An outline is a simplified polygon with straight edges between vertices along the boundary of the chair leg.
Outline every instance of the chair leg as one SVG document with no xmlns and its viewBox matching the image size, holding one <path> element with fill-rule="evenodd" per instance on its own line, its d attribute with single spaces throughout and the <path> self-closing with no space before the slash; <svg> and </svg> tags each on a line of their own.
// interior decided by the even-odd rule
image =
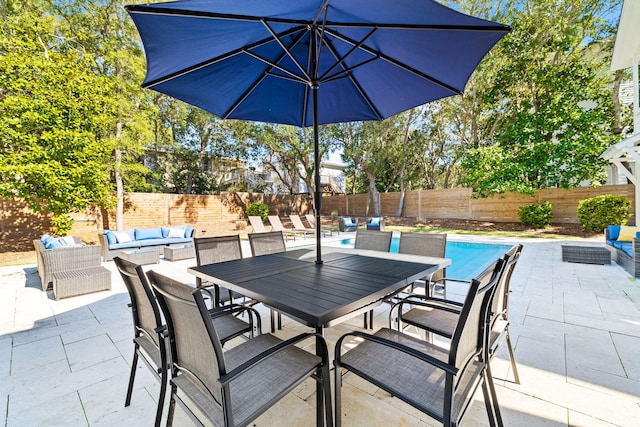
<svg viewBox="0 0 640 427">
<path fill-rule="evenodd" d="M 516 363 L 512 346 L 509 333 L 508 326 L 505 330 L 505 335 L 507 347 L 509 354 L 512 368 L 514 376 L 514 380 L 516 384 L 520 384 L 520 381 Z"/>
<path fill-rule="evenodd" d="M 270 319 L 271 329 L 271 333 L 275 333 L 275 314 L 274 310 L 270 310 Z"/>
<path fill-rule="evenodd" d="M 496 425 L 495 414 L 493 410 L 493 405 L 491 399 L 490 393 L 488 389 L 488 384 L 486 371 L 481 375 L 483 376 L 482 385 L 483 396 L 490 426 L 495 427 Z"/>
<path fill-rule="evenodd" d="M 335 378 L 334 383 L 335 393 L 334 391 L 335 407 L 335 427 L 341 427 L 341 415 L 342 417 L 341 408 L 341 393 L 342 381 L 341 368 L 336 364 L 334 372 Z"/>
<path fill-rule="evenodd" d="M 330 372 L 328 361 L 322 368 L 322 381 L 324 397 L 325 421 L 327 427 L 333 427 L 333 421 L 332 406 L 331 395 Z"/>
<path fill-rule="evenodd" d="M 125 407 L 129 406 L 130 404 L 132 394 L 133 386 L 136 374 L 138 357 L 138 349 L 139 347 L 137 342 L 134 347 L 134 353 L 131 370 L 129 382 L 127 391 L 125 403 Z"/>
<path fill-rule="evenodd" d="M 497 395 L 489 362 L 487 361 L 486 365 L 485 378 L 485 382 L 487 383 L 491 396 L 491 400 L 493 404 L 493 410 L 495 417 L 496 422 L 498 427 L 502 427 L 504 426 L 501 415 L 498 402 Z"/>
<path fill-rule="evenodd" d="M 175 410 L 175 395 L 177 391 L 177 387 L 173 384 L 171 384 L 171 394 L 166 426 L 171 427 L 172 426 L 173 418 Z"/>
<path fill-rule="evenodd" d="M 158 405 L 154 427 L 160 427 L 166 392 L 168 380 L 168 370 L 166 366 L 166 362 L 163 360 L 163 367 L 161 373 L 161 378 L 160 391 L 158 401 Z"/>
</svg>

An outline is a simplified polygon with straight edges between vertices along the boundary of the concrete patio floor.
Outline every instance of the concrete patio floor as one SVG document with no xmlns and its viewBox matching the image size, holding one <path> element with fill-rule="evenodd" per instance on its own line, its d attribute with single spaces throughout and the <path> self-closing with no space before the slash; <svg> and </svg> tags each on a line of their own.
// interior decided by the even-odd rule
<svg viewBox="0 0 640 427">
<path fill-rule="evenodd" d="M 640 283 L 615 264 L 603 266 L 561 262 L 561 245 L 568 241 L 525 240 L 523 254 L 512 278 L 510 307 L 511 333 L 522 384 L 514 384 L 504 344 L 493 361 L 499 401 L 506 426 L 639 426 L 640 422 Z M 132 326 L 128 295 L 112 261 L 103 264 L 112 271 L 112 291 L 54 301 L 51 291 L 43 293 L 35 266 L 8 267 L 0 269 L 0 423 L 6 427 L 152 425 L 159 385 L 146 367 L 140 362 L 131 406 L 124 408 L 124 402 L 132 354 Z M 348 426 L 424 426 L 439 425 L 436 421 L 356 377 L 346 375 L 343 391 L 343 425 Z M 256 421 L 255 426 L 311 426 L 315 424 L 315 383 L 309 379 Z M 195 282 L 185 269 L 196 262 L 192 259 L 178 262 L 163 261 L 146 267 L 184 281 Z M 484 426 L 489 424 L 480 392 L 464 420 L 463 426 Z M 327 340 L 333 344 L 343 333 L 362 327 L 360 316 L 326 331 Z M 285 327 L 277 335 L 288 337 L 307 329 L 285 318 Z M 376 312 L 376 326 L 387 326 L 388 305 L 382 305 Z M 174 426 L 191 426 L 190 419 L 178 408 Z M 474 237 L 450 236 L 451 240 L 497 241 Z M 268 329 L 268 310 L 262 309 L 264 329 Z M 601 242 L 584 241 L 574 243 L 594 246 Z M 516 243 L 502 237 L 500 243 Z"/>
</svg>

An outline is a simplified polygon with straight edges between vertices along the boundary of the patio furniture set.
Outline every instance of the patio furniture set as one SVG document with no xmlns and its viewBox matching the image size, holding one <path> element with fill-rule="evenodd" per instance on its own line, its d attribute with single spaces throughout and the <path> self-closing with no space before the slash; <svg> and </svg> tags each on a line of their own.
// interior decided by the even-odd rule
<svg viewBox="0 0 640 427">
<path fill-rule="evenodd" d="M 307 378 L 316 378 L 316 422 L 318 426 L 341 424 L 341 381 L 346 372 L 360 376 L 446 424 L 449 419 L 459 421 L 476 389 L 483 389 L 489 419 L 498 426 L 502 423 L 488 363 L 507 328 L 506 305 L 509 279 L 522 247 L 515 247 L 469 284 L 469 292 L 463 304 L 424 295 L 411 295 L 397 311 L 396 329 L 384 328 L 372 335 L 357 331 L 346 334 L 338 340 L 335 357 L 335 413 L 331 401 L 328 350 L 323 336 L 323 329 L 364 313 L 418 279 L 431 276 L 451 263 L 445 258 L 356 249 L 326 248 L 324 264 L 315 263 L 313 249 L 285 250 L 283 232 L 250 233 L 252 258 L 242 258 L 238 235 L 195 239 L 197 266 L 187 270 L 196 276 L 197 287 L 193 288 L 152 271 L 145 273 L 140 266 L 119 258 L 115 261 L 131 296 L 134 321 L 134 356 L 125 405 L 130 404 L 137 361 L 139 357 L 158 375 L 161 385 L 155 417 L 157 427 L 163 414 L 165 390 L 170 389 L 168 424 L 172 421 L 176 402 L 198 424 L 206 420 L 216 425 L 247 425 Z M 259 302 L 272 309 L 272 332 L 274 327 L 273 313 L 282 313 L 316 330 L 285 340 L 261 332 L 260 317 L 251 306 Z M 430 333 L 442 333 L 451 339 L 451 350 L 447 351 L 431 343 L 406 334 L 402 330 L 410 323 Z M 429 325 L 443 323 L 438 320 L 421 319 L 424 325 L 417 321 L 413 311 L 453 319 L 450 330 L 441 331 Z M 417 390 L 427 390 L 431 396 L 442 396 L 443 401 L 435 406 Z M 308 340 L 315 340 L 315 355 L 296 345 Z M 224 342 L 240 336 L 244 337 L 240 343 L 225 350 Z M 228 314 L 247 309 L 247 322 Z M 491 333 L 483 332 L 484 318 L 491 318 Z M 354 347 L 346 343 L 353 336 L 364 341 Z M 222 319 L 234 319 L 234 325 L 221 326 Z M 427 303 L 433 309 L 425 313 L 420 306 Z"/>
</svg>

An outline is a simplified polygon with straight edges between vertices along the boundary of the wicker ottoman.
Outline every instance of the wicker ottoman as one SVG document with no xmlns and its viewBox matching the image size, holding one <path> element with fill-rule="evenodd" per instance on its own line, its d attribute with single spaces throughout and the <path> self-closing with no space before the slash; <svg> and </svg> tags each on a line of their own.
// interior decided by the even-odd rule
<svg viewBox="0 0 640 427">
<path fill-rule="evenodd" d="M 144 249 L 126 250 L 122 252 L 121 257 L 133 263 L 140 265 L 159 263 L 159 251 L 154 248 L 142 248 Z"/>
<path fill-rule="evenodd" d="M 56 300 L 64 298 L 86 294 L 111 289 L 111 272 L 104 267 L 100 266 L 57 272 L 53 274 L 53 292 Z"/>
<path fill-rule="evenodd" d="M 164 258 L 170 261 L 174 261 L 192 258 L 196 257 L 195 251 L 195 247 L 187 245 L 185 246 L 172 246 L 164 247 Z"/>
<path fill-rule="evenodd" d="M 599 264 L 603 265 L 606 264 L 611 264 L 611 254 L 608 249 L 601 247 L 574 246 L 562 245 L 562 261 L 576 263 Z"/>
</svg>

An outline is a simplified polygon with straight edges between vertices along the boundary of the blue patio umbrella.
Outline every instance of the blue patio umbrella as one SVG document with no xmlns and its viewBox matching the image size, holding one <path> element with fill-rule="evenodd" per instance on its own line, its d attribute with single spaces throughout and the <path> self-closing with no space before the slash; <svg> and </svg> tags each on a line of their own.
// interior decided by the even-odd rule
<svg viewBox="0 0 640 427">
<path fill-rule="evenodd" d="M 142 86 L 176 98 L 226 119 L 237 119 L 312 127 L 314 131 L 315 190 L 314 197 L 316 224 L 320 224 L 321 203 L 317 125 L 341 122 L 385 119 L 400 112 L 438 99 L 462 93 L 470 76 L 484 56 L 511 29 L 504 25 L 466 15 L 430 0 L 185 0 L 126 7 L 141 36 L 147 58 L 147 74 Z M 316 229 L 317 263 L 321 263 L 320 230 Z"/>
</svg>

